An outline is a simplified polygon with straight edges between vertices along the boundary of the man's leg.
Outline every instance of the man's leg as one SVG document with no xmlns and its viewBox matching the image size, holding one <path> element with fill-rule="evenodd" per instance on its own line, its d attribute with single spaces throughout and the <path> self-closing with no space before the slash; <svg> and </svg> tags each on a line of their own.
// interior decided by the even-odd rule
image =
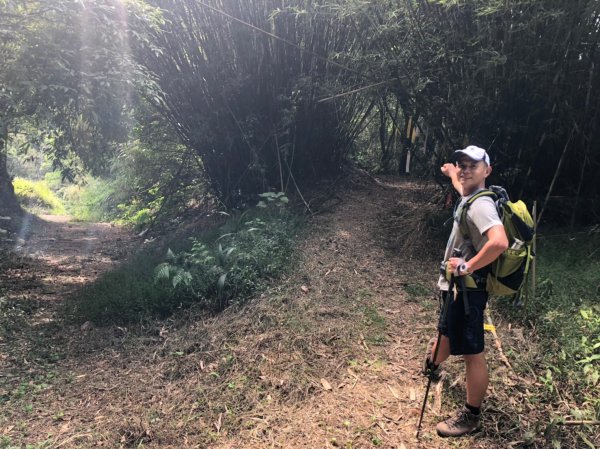
<svg viewBox="0 0 600 449">
<path fill-rule="evenodd" d="M 484 353 L 483 352 L 473 355 L 464 355 L 466 370 L 467 383 L 466 387 L 467 393 L 467 400 L 465 405 L 461 408 L 451 417 L 437 424 L 436 429 L 439 435 L 445 437 L 454 437 L 463 435 L 471 432 L 475 430 L 479 427 L 481 419 L 481 412 L 480 408 L 487 391 L 488 381 L 488 373 Z"/>
<path fill-rule="evenodd" d="M 464 355 L 464 358 L 466 366 L 466 382 L 467 404 L 473 407 L 480 408 L 488 388 L 489 377 L 484 352 L 473 355 Z"/>
<path fill-rule="evenodd" d="M 450 338 L 452 342 L 450 350 L 451 354 L 456 355 L 462 354 L 465 361 L 467 382 L 466 388 L 467 392 L 467 400 L 465 406 L 461 407 L 454 415 L 437 425 L 436 430 L 440 436 L 460 436 L 472 432 L 478 428 L 481 420 L 481 406 L 488 388 L 488 372 L 484 354 L 483 313 L 487 300 L 487 294 L 483 293 L 470 292 L 469 296 L 470 304 L 470 313 L 468 318 L 464 314 L 464 307 L 461 295 L 454 305 L 450 331 Z"/>
<path fill-rule="evenodd" d="M 440 320 L 438 323 L 438 336 L 431 339 L 428 344 L 428 349 L 424 363 L 423 373 L 435 381 L 440 380 L 441 376 L 439 365 L 449 357 L 450 353 L 450 347 L 448 335 L 448 310 L 452 307 L 453 299 L 448 297 L 449 293 L 444 290 L 441 294 L 441 301 Z M 439 349 L 436 355 L 436 348 L 439 342 Z M 435 361 L 433 359 L 435 353 Z"/>
<path fill-rule="evenodd" d="M 435 359 L 436 360 L 432 360 L 435 353 L 437 344 L 438 344 L 437 339 L 434 343 L 431 349 L 431 355 L 430 359 L 435 365 L 439 365 L 445 361 L 449 357 L 450 353 L 449 338 L 446 336 L 442 335 L 439 349 Z"/>
<path fill-rule="evenodd" d="M 440 365 L 450 356 L 450 348 L 449 339 L 447 336 L 441 335 L 440 343 L 437 355 L 435 353 L 437 345 L 438 339 L 437 337 L 432 338 L 428 344 L 428 349 L 422 371 L 423 375 L 429 378 L 434 382 L 438 382 L 441 378 L 442 374 Z M 435 362 L 433 359 L 435 354 Z"/>
</svg>

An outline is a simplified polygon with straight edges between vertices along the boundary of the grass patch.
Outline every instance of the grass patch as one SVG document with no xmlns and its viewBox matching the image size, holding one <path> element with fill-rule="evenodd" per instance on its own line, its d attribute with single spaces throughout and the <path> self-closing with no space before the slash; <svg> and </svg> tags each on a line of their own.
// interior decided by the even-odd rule
<svg viewBox="0 0 600 449">
<path fill-rule="evenodd" d="M 380 315 L 376 307 L 372 305 L 365 307 L 363 311 L 364 318 L 363 319 L 363 323 L 365 330 L 365 340 L 369 345 L 381 346 L 386 343 L 386 339 L 385 332 L 387 328 L 387 324 L 384 317 Z"/>
<path fill-rule="evenodd" d="M 415 300 L 424 297 L 430 296 L 431 294 L 430 290 L 425 286 L 419 283 L 409 283 L 404 286 L 404 289 L 411 299 Z"/>
<path fill-rule="evenodd" d="M 145 249 L 117 268 L 104 274 L 95 282 L 83 288 L 67 301 L 67 314 L 82 322 L 88 320 L 92 321 L 97 324 L 124 323 L 139 320 L 145 317 L 165 317 L 172 313 L 178 306 L 183 305 L 182 301 L 177 299 L 170 289 L 163 285 L 156 285 L 154 281 L 153 272 L 155 266 L 160 262 L 161 258 L 155 251 Z"/>
<path fill-rule="evenodd" d="M 172 247 L 179 247 L 177 251 L 160 252 L 148 250 L 136 255 L 129 261 L 113 271 L 107 273 L 94 283 L 84 288 L 70 302 L 72 309 L 71 313 L 81 321 L 90 320 L 98 324 L 132 322 L 144 317 L 166 317 L 178 309 L 198 302 L 212 310 L 220 310 L 232 304 L 242 304 L 270 280 L 277 277 L 289 267 L 292 260 L 295 237 L 300 222 L 296 216 L 282 209 L 256 208 L 231 218 L 221 227 L 187 238 L 183 237 L 170 243 Z"/>
<path fill-rule="evenodd" d="M 158 195 L 158 187 L 150 190 L 158 197 L 153 199 L 147 198 L 141 199 L 136 196 L 136 192 L 122 179 L 106 179 L 87 176 L 83 185 L 73 184 L 64 187 L 61 191 L 65 201 L 66 208 L 75 219 L 86 222 L 114 222 L 124 225 L 130 225 L 139 231 L 150 224 L 154 219 L 164 200 L 162 196 Z"/>
<path fill-rule="evenodd" d="M 62 202 L 49 187 L 45 181 L 34 181 L 22 178 L 14 178 L 13 183 L 15 193 L 21 204 L 27 209 L 33 212 L 38 211 L 47 211 L 53 214 L 60 215 L 66 214 L 67 212 Z"/>
<path fill-rule="evenodd" d="M 116 190 L 113 184 L 104 180 L 88 177 L 86 181 L 85 185 L 72 184 L 63 188 L 62 192 L 66 203 L 66 207 L 74 218 L 80 221 L 88 221 L 92 222 L 109 221 L 115 218 L 117 212 L 114 197 L 116 194 Z"/>
</svg>

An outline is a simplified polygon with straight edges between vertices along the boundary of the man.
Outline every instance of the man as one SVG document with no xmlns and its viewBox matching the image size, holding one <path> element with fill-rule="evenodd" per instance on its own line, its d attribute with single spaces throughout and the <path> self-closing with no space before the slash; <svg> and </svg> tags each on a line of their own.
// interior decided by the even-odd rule
<svg viewBox="0 0 600 449">
<path fill-rule="evenodd" d="M 478 279 L 477 288 L 469 288 L 467 294 L 469 309 L 468 317 L 465 312 L 462 291 L 450 302 L 444 322 L 440 322 L 439 329 L 442 335 L 436 359 L 432 360 L 438 341 L 433 341 L 425 362 L 425 373 L 439 379 L 439 365 L 451 355 L 462 355 L 465 362 L 466 372 L 466 404 L 451 417 L 437 424 L 436 429 L 440 436 L 460 436 L 473 431 L 479 427 L 481 415 L 481 406 L 488 387 L 488 374 L 484 351 L 483 315 L 488 297 L 484 282 L 490 264 L 499 257 L 508 246 L 508 239 L 494 203 L 490 197 L 481 197 L 474 201 L 467 210 L 465 224 L 459 224 L 463 205 L 473 195 L 485 188 L 485 181 L 492 171 L 489 156 L 484 149 L 474 146 L 469 146 L 464 149 L 456 151 L 457 165 L 445 164 L 441 169 L 442 173 L 451 178 L 453 184 L 462 197 L 461 201 L 455 211 L 453 228 L 449 238 L 444 257 L 448 272 L 461 276 L 473 275 L 473 279 Z M 441 276 L 438 284 L 443 293 L 444 300 L 449 294 L 449 283 L 445 276 Z M 454 248 L 460 250 L 462 257 L 453 257 Z"/>
</svg>

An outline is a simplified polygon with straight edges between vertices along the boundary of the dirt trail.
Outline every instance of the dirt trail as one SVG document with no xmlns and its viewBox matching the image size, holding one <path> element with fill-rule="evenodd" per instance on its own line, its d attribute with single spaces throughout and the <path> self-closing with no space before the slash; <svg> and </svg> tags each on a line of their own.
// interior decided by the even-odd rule
<svg viewBox="0 0 600 449">
<path fill-rule="evenodd" d="M 243 308 L 232 308 L 215 317 L 196 309 L 185 310 L 168 320 L 138 325 L 85 330 L 53 321 L 53 306 L 79 285 L 90 281 L 124 257 L 126 234 L 108 225 L 81 225 L 55 220 L 31 225 L 29 239 L 19 248 L 26 257 L 6 269 L 1 280 L 8 283 L 7 297 L 35 299 L 31 317 L 44 318 L 47 324 L 25 339 L 36 358 L 23 361 L 27 347 L 13 347 L 23 333 L 13 328 L 0 343 L 0 366 L 7 374 L 0 378 L 0 404 L 5 401 L 5 416 L 0 418 L 0 432 L 14 444 L 40 444 L 32 447 L 73 448 L 302 448 L 501 448 L 495 441 L 497 426 L 458 441 L 445 441 L 434 435 L 433 426 L 463 396 L 459 365 L 450 362 L 443 407 L 440 387 L 428 409 L 420 443 L 414 437 L 425 384 L 419 370 L 426 343 L 434 329 L 437 303 L 434 298 L 435 258 L 438 249 L 420 245 L 419 251 L 390 251 L 390 240 L 418 241 L 420 236 L 410 219 L 434 190 L 422 183 L 361 177 L 354 180 L 312 220 L 308 237 L 300 244 L 301 260 L 293 271 Z M 496 377 L 506 374 L 497 365 Z M 19 323 L 31 321 L 26 315 Z"/>
<path fill-rule="evenodd" d="M 124 255 L 122 242 L 129 238 L 128 233 L 120 227 L 107 223 L 89 223 L 73 222 L 70 216 L 41 215 L 36 218 L 30 216 L 29 221 L 24 221 L 24 228 L 15 248 L 16 252 L 26 256 L 30 256 L 54 266 L 60 266 L 72 264 L 79 264 L 86 275 L 93 274 L 97 271 L 105 271 L 112 265 L 114 261 L 122 259 Z M 90 263 L 94 265 L 91 270 L 86 270 Z"/>
<path fill-rule="evenodd" d="M 113 267 L 126 256 L 132 239 L 124 229 L 105 223 L 86 223 L 72 222 L 69 216 L 41 215 L 25 215 L 11 240 L 6 239 L 2 242 L 0 266 L 0 402 L 9 395 L 15 386 L 32 384 L 34 378 L 42 376 L 52 370 L 62 357 L 68 343 L 78 331 L 77 325 L 66 328 L 61 315 L 65 298 Z M 15 428 L 13 423 L 0 434 L 5 434 L 8 428 Z"/>
<path fill-rule="evenodd" d="M 126 231 L 116 226 L 106 223 L 87 223 L 73 222 L 69 216 L 43 215 L 37 216 L 25 215 L 19 230 L 10 244 L 2 250 L 13 255 L 3 259 L 4 265 L 0 271 L 0 283 L 8 300 L 20 300 L 28 303 L 30 311 L 36 313 L 28 320 L 50 322 L 66 296 L 87 283 L 91 282 L 101 274 L 107 271 L 119 261 L 124 259 L 132 240 Z"/>
<path fill-rule="evenodd" d="M 315 391 L 308 399 L 290 407 L 282 403 L 279 410 L 261 416 L 259 423 L 224 445 L 218 443 L 213 447 L 242 448 L 280 447 L 285 448 L 354 448 L 361 447 L 408 448 L 468 447 L 445 442 L 432 435 L 432 427 L 441 408 L 441 389 L 435 387 L 431 396 L 433 407 L 428 409 L 421 442 L 415 440 L 416 421 L 419 413 L 425 384 L 419 372 L 423 354 L 436 317 L 436 302 L 434 293 L 435 263 L 428 257 L 414 258 L 410 250 L 404 254 L 390 252 L 380 227 L 393 213 L 405 215 L 406 219 L 396 223 L 396 232 L 400 234 L 411 230 L 408 218 L 423 198 L 433 193 L 434 189 L 422 183 L 389 178 L 355 183 L 338 199 L 339 203 L 330 212 L 315 219 L 313 236 L 305 242 L 302 249 L 305 256 L 302 279 L 309 291 L 294 298 L 295 306 L 307 320 L 317 322 L 316 341 L 308 341 L 320 363 L 322 371 L 313 373 L 312 385 Z M 469 447 L 495 447 L 490 444 L 479 446 L 468 440 Z M 418 240 L 421 236 L 412 234 L 407 239 Z M 293 360 L 288 360 L 292 369 L 298 368 Z M 331 341 L 341 341 L 336 346 Z"/>
</svg>

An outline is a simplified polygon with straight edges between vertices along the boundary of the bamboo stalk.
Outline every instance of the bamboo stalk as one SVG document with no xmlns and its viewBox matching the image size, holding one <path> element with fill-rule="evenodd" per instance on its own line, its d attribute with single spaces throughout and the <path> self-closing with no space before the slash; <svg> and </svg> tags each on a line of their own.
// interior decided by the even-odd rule
<svg viewBox="0 0 600 449">
<path fill-rule="evenodd" d="M 338 98 L 353 94 L 375 87 L 390 83 L 397 80 L 397 78 L 393 78 L 391 79 L 382 81 L 372 84 L 365 86 L 349 91 L 338 94 L 318 100 L 317 103 L 321 103 L 329 101 Z"/>
<path fill-rule="evenodd" d="M 573 136 L 574 131 L 572 129 L 566 143 L 564 147 L 560 158 L 551 183 L 545 198 L 544 204 L 540 213 L 539 220 L 535 223 L 539 223 L 541 220 L 548 203 L 548 200 L 551 194 L 557 179 L 570 143 Z"/>
<path fill-rule="evenodd" d="M 532 245 L 532 249 L 535 256 L 537 253 L 537 201 L 534 201 L 533 208 L 534 233 Z M 531 289 L 532 297 L 535 298 L 536 292 L 536 261 L 537 257 L 534 257 L 532 264 L 531 271 Z M 527 301 L 527 296 L 525 297 L 526 301 Z"/>
<path fill-rule="evenodd" d="M 284 182 L 282 165 L 281 160 L 280 149 L 278 140 L 277 129 L 274 130 L 274 135 L 276 148 L 277 156 L 279 171 L 280 178 L 281 192 L 285 192 L 284 187 Z"/>
</svg>

